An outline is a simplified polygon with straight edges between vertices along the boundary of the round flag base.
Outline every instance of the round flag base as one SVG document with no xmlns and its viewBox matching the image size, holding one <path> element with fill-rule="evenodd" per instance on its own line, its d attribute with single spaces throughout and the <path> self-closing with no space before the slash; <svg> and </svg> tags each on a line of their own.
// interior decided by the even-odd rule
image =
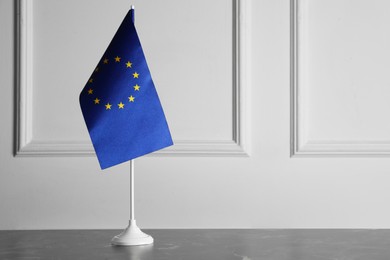
<svg viewBox="0 0 390 260">
<path fill-rule="evenodd" d="M 115 246 L 130 246 L 145 245 L 152 244 L 154 240 L 153 239 L 150 235 L 146 234 L 140 230 L 136 224 L 136 220 L 130 220 L 129 223 L 128 227 L 120 234 L 116 236 L 111 240 L 111 244 Z"/>
</svg>

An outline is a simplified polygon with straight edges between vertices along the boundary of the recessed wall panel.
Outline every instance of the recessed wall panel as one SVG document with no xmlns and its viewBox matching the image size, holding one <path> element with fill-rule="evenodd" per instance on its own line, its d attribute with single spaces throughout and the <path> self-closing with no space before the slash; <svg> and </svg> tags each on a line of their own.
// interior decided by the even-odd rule
<svg viewBox="0 0 390 260">
<path fill-rule="evenodd" d="M 390 63 L 390 32 L 387 28 L 390 21 L 388 14 L 390 10 L 390 3 L 386 1 L 357 1 L 341 0 L 321 1 L 295 0 L 294 5 L 295 25 L 294 30 L 295 42 L 294 57 L 296 61 L 294 89 L 295 93 L 296 115 L 294 119 L 296 124 L 296 151 L 305 153 L 344 154 L 382 154 L 389 148 L 390 136 L 390 121 L 386 119 L 390 106 L 390 79 L 388 75 Z"/>
<path fill-rule="evenodd" d="M 209 2 L 169 0 L 169 4 L 156 2 L 150 3 L 137 3 L 135 21 L 152 75 L 169 123 L 176 147 L 167 148 L 175 153 L 220 153 L 241 152 L 243 125 L 241 115 L 242 100 L 239 68 L 241 63 L 240 48 L 239 22 L 238 17 L 240 0 L 225 1 L 221 0 Z M 19 154 L 41 153 L 50 155 L 52 147 L 58 147 L 53 150 L 57 155 L 63 149 L 67 154 L 92 153 L 89 138 L 78 103 L 79 94 L 129 8 L 128 1 L 117 1 L 113 3 L 105 1 L 68 1 L 61 3 L 46 0 L 20 1 L 22 8 L 22 14 L 29 18 L 21 22 L 22 28 L 28 28 L 29 36 L 21 29 L 21 38 L 29 49 L 29 60 L 21 50 L 22 64 L 30 74 L 33 81 L 20 85 L 20 97 L 19 136 L 30 136 L 19 142 Z M 199 6 L 208 6 L 200 12 Z M 176 6 L 178 10 L 172 10 L 171 6 Z M 20 76 L 24 77 L 23 71 Z"/>
</svg>

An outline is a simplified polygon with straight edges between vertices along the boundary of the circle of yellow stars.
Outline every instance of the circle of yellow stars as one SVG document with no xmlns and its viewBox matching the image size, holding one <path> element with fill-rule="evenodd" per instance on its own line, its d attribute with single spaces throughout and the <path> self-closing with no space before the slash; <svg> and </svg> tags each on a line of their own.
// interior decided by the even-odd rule
<svg viewBox="0 0 390 260">
<path fill-rule="evenodd" d="M 108 102 L 104 104 L 105 110 L 111 110 L 113 106 L 114 105 Z M 97 96 L 93 101 L 93 102 L 96 106 L 101 104 L 101 100 Z M 116 104 L 118 109 L 124 109 L 125 105 L 126 104 L 121 101 L 120 103 Z M 135 102 L 135 98 L 133 95 L 129 95 L 131 96 L 128 96 L 128 102 L 130 103 Z M 130 60 L 125 63 L 126 68 L 132 68 L 133 64 Z M 109 64 L 110 60 L 109 58 L 105 58 L 104 57 L 102 66 Z M 92 95 L 94 94 L 94 90 L 92 86 L 87 90 L 88 95 Z M 120 63 L 122 58 L 118 56 L 117 56 L 113 59 L 115 63 Z M 135 71 L 132 75 L 134 79 L 138 79 L 140 75 L 139 73 Z M 134 91 L 140 91 L 141 86 L 137 85 L 136 83 L 133 87 Z M 88 81 L 89 84 L 93 84 L 94 80 L 92 76 Z M 94 72 L 98 72 L 100 70 L 99 66 L 95 68 Z"/>
</svg>

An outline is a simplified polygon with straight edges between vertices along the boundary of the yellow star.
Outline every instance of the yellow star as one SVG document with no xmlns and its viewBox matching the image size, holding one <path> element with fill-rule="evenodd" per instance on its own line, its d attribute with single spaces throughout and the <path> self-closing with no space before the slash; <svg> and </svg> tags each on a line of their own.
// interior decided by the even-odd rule
<svg viewBox="0 0 390 260">
<path fill-rule="evenodd" d="M 100 67 L 96 67 L 95 72 L 98 72 L 99 68 Z"/>
<path fill-rule="evenodd" d="M 128 97 L 129 101 L 130 102 L 134 102 L 135 98 L 136 97 L 133 97 L 132 95 Z"/>
<path fill-rule="evenodd" d="M 110 110 L 112 105 L 108 103 L 105 105 L 106 109 L 106 110 Z"/>
<path fill-rule="evenodd" d="M 140 87 L 137 83 L 134 87 L 135 92 L 136 91 L 139 91 L 140 89 Z"/>
<path fill-rule="evenodd" d="M 105 58 L 103 62 L 104 64 L 108 64 L 109 59 Z"/>
<path fill-rule="evenodd" d="M 122 59 L 118 56 L 115 57 L 115 62 L 120 62 L 120 59 Z"/>
<path fill-rule="evenodd" d="M 90 95 L 93 94 L 93 89 L 90 88 L 88 91 L 89 96 Z"/>
<path fill-rule="evenodd" d="M 96 98 L 95 98 L 94 102 L 95 104 L 99 104 L 100 103 L 100 99 Z"/>
<path fill-rule="evenodd" d="M 139 75 L 136 71 L 134 74 L 133 72 L 133 77 L 136 78 L 140 77 L 139 76 Z"/>
<path fill-rule="evenodd" d="M 121 101 L 118 105 L 119 110 L 120 109 L 123 109 L 124 107 L 124 105 Z"/>
<path fill-rule="evenodd" d="M 90 80 L 89 78 L 89 83 L 93 83 L 93 78 L 91 78 Z"/>
<path fill-rule="evenodd" d="M 132 64 L 129 60 L 126 64 L 127 69 L 128 68 L 131 68 L 132 66 Z"/>
</svg>

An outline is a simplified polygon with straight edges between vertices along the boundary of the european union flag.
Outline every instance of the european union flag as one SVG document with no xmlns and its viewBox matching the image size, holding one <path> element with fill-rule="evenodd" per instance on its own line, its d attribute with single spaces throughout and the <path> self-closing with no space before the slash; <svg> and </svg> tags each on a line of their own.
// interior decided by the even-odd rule
<svg viewBox="0 0 390 260">
<path fill-rule="evenodd" d="M 80 105 L 95 151 L 102 169 L 110 167 L 115 165 L 169 146 L 173 144 L 170 133 L 162 107 L 149 71 L 143 51 L 133 22 L 133 10 L 130 10 L 124 19 L 104 54 L 85 86 L 80 95 Z"/>
</svg>

